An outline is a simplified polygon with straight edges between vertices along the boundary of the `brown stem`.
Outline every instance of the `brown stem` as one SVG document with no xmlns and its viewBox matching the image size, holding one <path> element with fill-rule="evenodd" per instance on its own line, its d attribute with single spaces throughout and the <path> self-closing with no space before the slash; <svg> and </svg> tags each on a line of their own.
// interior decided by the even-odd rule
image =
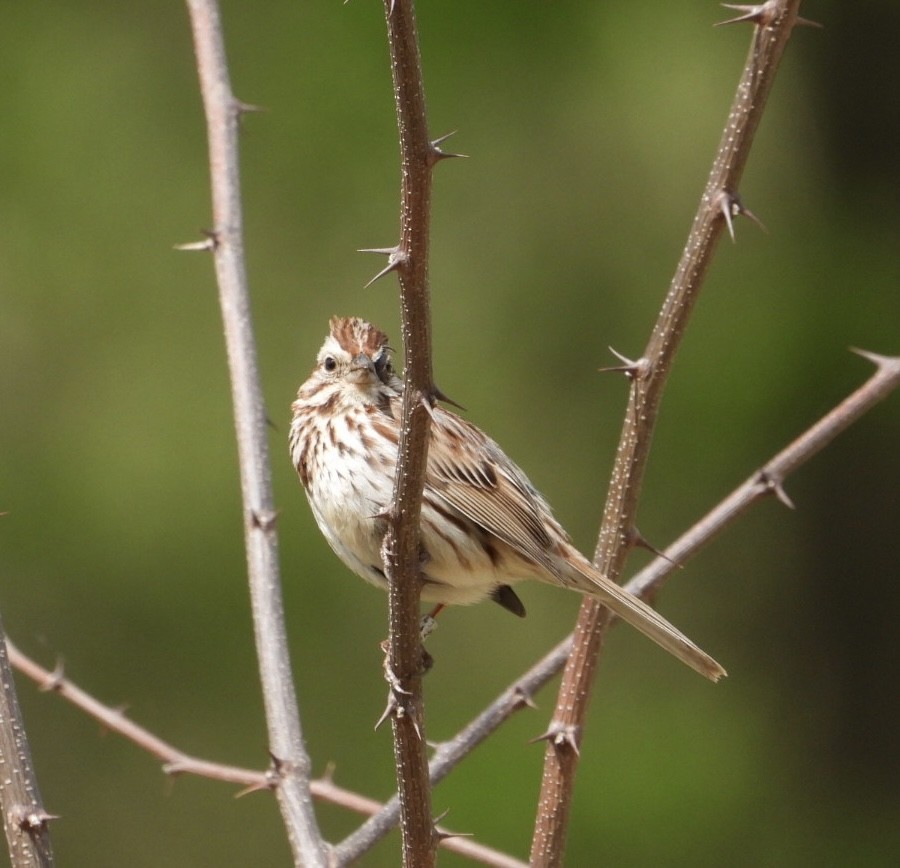
<svg viewBox="0 0 900 868">
<path fill-rule="evenodd" d="M 429 765 L 429 772 L 432 785 L 439 783 L 466 757 L 517 711 L 528 706 L 533 695 L 538 691 L 562 668 L 571 648 L 571 636 L 555 647 L 527 672 L 503 692 L 453 738 L 438 745 Z M 399 799 L 394 795 L 380 811 L 333 849 L 339 865 L 351 863 L 362 856 L 397 825 L 400 814 Z"/>
<path fill-rule="evenodd" d="M 44 810 L 38 787 L 29 745 L 17 699 L 2 623 L 0 623 L 0 770 L 0 809 L 12 868 L 52 868 L 54 862 L 47 821 L 54 818 Z"/>
<path fill-rule="evenodd" d="M 402 814 L 403 865 L 426 867 L 434 864 L 436 840 L 431 812 L 422 692 L 423 653 L 419 632 L 420 560 L 419 522 L 425 478 L 431 403 L 433 398 L 428 277 L 428 258 L 432 156 L 433 148 L 428 135 L 420 55 L 412 0 L 384 0 L 401 155 L 401 232 L 399 244 L 391 254 L 389 264 L 398 273 L 406 370 L 398 464 L 388 528 L 383 545 L 383 558 L 389 583 L 389 615 L 388 664 L 394 708 L 392 723 L 395 761 Z"/>
<path fill-rule="evenodd" d="M 640 365 L 631 372 L 631 391 L 594 558 L 597 568 L 614 580 L 621 574 L 632 540 L 638 501 L 656 418 L 669 371 L 723 229 L 741 210 L 737 191 L 755 133 L 784 48 L 795 23 L 800 0 L 772 0 L 765 25 L 755 26 L 749 53 L 714 163 L 685 247 Z M 562 864 L 581 735 L 597 663 L 610 618 L 608 610 L 586 599 L 582 605 L 575 631 L 575 645 L 565 669 L 548 737 L 531 856 L 533 866 L 557 866 Z"/>
<path fill-rule="evenodd" d="M 278 774 L 277 796 L 296 863 L 306 866 L 326 866 L 325 850 L 315 817 L 310 789 L 310 761 L 303 741 L 288 652 L 281 595 L 276 520 L 268 450 L 266 417 L 260 382 L 243 251 L 242 218 L 238 154 L 239 115 L 245 108 L 234 96 L 230 84 L 219 10 L 215 0 L 187 0 L 194 40 L 200 84 L 207 121 L 214 229 L 211 237 L 225 333 L 237 437 L 251 603 L 269 739 L 269 747 Z"/>
</svg>

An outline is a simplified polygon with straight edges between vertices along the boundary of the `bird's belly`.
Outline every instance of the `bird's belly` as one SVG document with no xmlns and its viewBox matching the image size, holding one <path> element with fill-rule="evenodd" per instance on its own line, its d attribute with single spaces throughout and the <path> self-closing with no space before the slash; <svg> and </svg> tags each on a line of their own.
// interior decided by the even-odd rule
<svg viewBox="0 0 900 868">
<path fill-rule="evenodd" d="M 422 567 L 423 583 L 421 596 L 424 601 L 460 605 L 479 602 L 491 594 L 498 586 L 533 577 L 534 567 L 518 556 L 509 545 L 491 535 L 450 507 L 426 500 L 422 506 L 421 541 L 425 554 Z M 382 588 L 386 587 L 381 554 L 381 543 L 388 524 L 384 516 L 391 492 L 384 493 L 370 482 L 371 470 L 362 462 L 345 462 L 333 468 L 321 468 L 311 481 L 308 497 L 319 528 L 338 557 L 356 574 Z"/>
<path fill-rule="evenodd" d="M 371 472 L 363 460 L 355 461 L 346 460 L 334 468 L 321 467 L 312 480 L 307 495 L 317 524 L 333 550 L 348 567 L 366 580 L 385 587 L 380 549 L 386 525 L 382 515 L 387 505 L 385 497 L 371 481 Z"/>
</svg>

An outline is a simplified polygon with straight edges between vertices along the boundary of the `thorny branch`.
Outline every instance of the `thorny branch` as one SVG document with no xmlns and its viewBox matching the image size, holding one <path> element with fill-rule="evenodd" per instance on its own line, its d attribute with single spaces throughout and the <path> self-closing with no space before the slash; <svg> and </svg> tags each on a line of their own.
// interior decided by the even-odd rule
<svg viewBox="0 0 900 868">
<path fill-rule="evenodd" d="M 271 754 L 277 774 L 276 793 L 296 863 L 311 868 L 326 866 L 325 847 L 317 826 L 310 790 L 310 760 L 303 741 L 287 645 L 281 591 L 275 513 L 267 438 L 266 417 L 260 382 L 243 251 L 242 211 L 238 156 L 239 115 L 247 108 L 236 99 L 231 90 L 218 5 L 214 0 L 187 0 L 193 35 L 202 97 L 207 121 L 214 227 L 211 238 L 225 334 L 237 436 L 251 604 Z"/>
<path fill-rule="evenodd" d="M 849 396 L 754 473 L 625 585 L 630 592 L 645 598 L 654 594 L 671 574 L 740 517 L 759 500 L 774 494 L 784 501 L 783 482 L 792 474 L 824 448 L 843 431 L 900 386 L 900 358 L 890 358 L 866 352 L 856 351 L 877 365 L 875 373 Z M 439 745 L 430 764 L 432 785 L 437 783 L 517 710 L 529 704 L 532 696 L 564 667 L 576 635 L 571 634 L 522 675 L 468 725 L 449 741 Z M 334 850 L 348 860 L 361 855 L 396 825 L 400 813 L 395 797 Z"/>
<path fill-rule="evenodd" d="M 625 585 L 630 592 L 646 597 L 660 588 L 670 574 L 765 496 L 776 494 L 784 501 L 783 482 L 866 412 L 900 386 L 900 360 L 857 351 L 878 366 L 875 372 L 866 382 L 759 469 Z M 251 791 L 273 786 L 272 773 L 230 766 L 189 756 L 134 722 L 117 709 L 104 705 L 71 682 L 60 670 L 46 670 L 7 641 L 10 664 L 44 690 L 54 692 L 160 760 L 167 775 L 192 774 L 241 785 Z M 564 666 L 574 638 L 571 634 L 515 681 L 453 738 L 438 745 L 429 766 L 432 785 L 444 779 L 456 766 L 517 711 L 532 704 L 532 697 Z M 396 795 L 384 805 L 339 787 L 328 778 L 311 781 L 313 796 L 371 817 L 333 851 L 337 865 L 347 865 L 360 858 L 398 824 L 400 811 Z M 492 865 L 511 865 L 517 862 L 466 839 L 452 838 L 441 841 L 442 846 Z"/>
<path fill-rule="evenodd" d="M 10 667 L 11 660 L 6 648 L 3 628 L 0 622 L 0 773 L 0 809 L 12 868 L 52 868 L 54 861 L 47 821 L 54 819 L 44 808 L 39 792 L 29 744 L 20 710 Z"/>
<path fill-rule="evenodd" d="M 57 694 L 102 724 L 105 728 L 122 736 L 162 762 L 163 772 L 172 776 L 188 774 L 241 785 L 244 793 L 274 788 L 279 782 L 273 770 L 261 771 L 212 762 L 188 755 L 130 719 L 120 710 L 102 703 L 65 677 L 60 666 L 54 672 L 44 668 L 7 641 L 8 657 L 13 667 L 38 685 L 39 689 Z M 311 781 L 311 791 L 316 798 L 364 815 L 375 815 L 385 807 L 379 802 L 336 785 L 329 774 L 320 779 Z M 498 868 L 523 868 L 523 863 L 467 838 L 453 837 L 439 826 L 437 834 L 447 836 L 441 839 L 441 846 L 476 861 Z M 35 817 L 49 818 L 37 805 L 32 811 Z M 347 864 L 347 860 L 338 860 L 336 864 Z M 389 829 L 397 824 L 395 819 Z"/>
<path fill-rule="evenodd" d="M 621 575 L 633 540 L 638 502 L 656 418 L 667 378 L 722 231 L 731 227 L 732 217 L 745 212 L 737 192 L 750 149 L 784 48 L 795 24 L 800 0 L 773 0 L 760 6 L 766 13 L 754 26 L 751 46 L 715 159 L 680 261 L 639 366 L 630 371 L 631 388 L 594 559 L 595 566 L 614 581 Z M 549 728 L 531 856 L 534 866 L 558 866 L 562 863 L 579 753 L 579 742 L 602 644 L 611 619 L 609 611 L 587 598 L 582 605 L 575 630 L 575 644 L 565 669 L 552 722 Z"/>
<path fill-rule="evenodd" d="M 395 102 L 400 140 L 401 174 L 400 242 L 390 250 L 387 271 L 395 270 L 399 277 L 402 327 L 406 369 L 398 463 L 389 518 L 382 554 L 389 585 L 388 677 L 391 682 L 393 714 L 391 718 L 401 814 L 403 865 L 425 868 L 434 864 L 436 839 L 432 817 L 425 740 L 424 707 L 422 697 L 423 652 L 419 633 L 420 561 L 419 522 L 425 478 L 431 405 L 436 395 L 432 374 L 431 333 L 428 273 L 431 173 L 440 152 L 428 137 L 424 90 L 413 0 L 384 0 Z"/>
</svg>

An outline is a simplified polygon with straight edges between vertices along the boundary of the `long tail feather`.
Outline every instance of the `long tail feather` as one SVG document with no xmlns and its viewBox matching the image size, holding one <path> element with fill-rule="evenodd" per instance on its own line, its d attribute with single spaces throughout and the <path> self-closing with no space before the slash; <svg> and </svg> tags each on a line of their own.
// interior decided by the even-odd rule
<svg viewBox="0 0 900 868">
<path fill-rule="evenodd" d="M 585 563 L 577 567 L 579 575 L 588 580 L 588 587 L 579 586 L 579 590 L 585 591 L 605 605 L 613 612 L 674 656 L 714 683 L 727 674 L 723 667 L 696 645 L 656 611 L 641 600 Z"/>
</svg>

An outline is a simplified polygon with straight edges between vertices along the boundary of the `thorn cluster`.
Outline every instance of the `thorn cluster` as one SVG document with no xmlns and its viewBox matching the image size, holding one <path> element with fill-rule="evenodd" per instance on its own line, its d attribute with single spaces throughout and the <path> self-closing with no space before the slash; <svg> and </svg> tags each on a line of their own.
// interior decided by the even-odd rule
<svg viewBox="0 0 900 868">
<path fill-rule="evenodd" d="M 454 135 L 457 131 L 453 131 L 432 141 L 431 141 L 427 159 L 429 167 L 433 166 L 438 162 L 445 159 L 458 158 L 468 158 L 466 154 L 451 152 L 446 152 L 441 149 L 439 145 Z"/>
<path fill-rule="evenodd" d="M 44 829 L 49 821 L 59 819 L 59 815 L 54 815 L 47 812 L 42 808 L 18 806 L 12 810 L 12 817 L 16 826 L 23 831 L 34 834 Z"/>
<path fill-rule="evenodd" d="M 382 277 L 391 272 L 399 269 L 402 265 L 406 263 L 408 257 L 405 251 L 401 250 L 399 246 L 395 246 L 384 248 L 366 248 L 358 250 L 358 252 L 371 253 L 379 254 L 388 256 L 388 264 L 365 284 L 364 289 L 369 287 Z"/>
<path fill-rule="evenodd" d="M 743 216 L 749 219 L 765 232 L 769 231 L 754 213 L 744 206 L 739 195 L 722 189 L 714 199 L 713 206 L 721 212 L 726 223 L 731 240 L 735 242 L 735 235 L 733 223 L 733 218 L 737 216 Z"/>
<path fill-rule="evenodd" d="M 640 380 L 644 379 L 649 375 L 651 366 L 649 360 L 643 356 L 636 360 L 632 360 L 620 353 L 610 346 L 608 348 L 611 353 L 623 363 L 620 365 L 603 367 L 598 369 L 599 372 L 604 373 L 613 372 L 624 373 L 627 378 L 631 380 Z"/>
<path fill-rule="evenodd" d="M 768 0 L 762 4 L 748 5 L 741 5 L 726 3 L 721 3 L 723 7 L 744 13 L 736 17 L 717 23 L 713 26 L 721 26 L 745 22 L 752 22 L 760 27 L 768 27 L 777 19 L 779 3 L 774 0 Z M 794 24 L 822 28 L 820 23 L 797 16 Z"/>
<path fill-rule="evenodd" d="M 532 739 L 528 743 L 535 743 L 541 741 L 547 741 L 557 748 L 568 748 L 580 757 L 579 743 L 580 739 L 580 726 L 553 721 L 544 733 Z"/>
</svg>

